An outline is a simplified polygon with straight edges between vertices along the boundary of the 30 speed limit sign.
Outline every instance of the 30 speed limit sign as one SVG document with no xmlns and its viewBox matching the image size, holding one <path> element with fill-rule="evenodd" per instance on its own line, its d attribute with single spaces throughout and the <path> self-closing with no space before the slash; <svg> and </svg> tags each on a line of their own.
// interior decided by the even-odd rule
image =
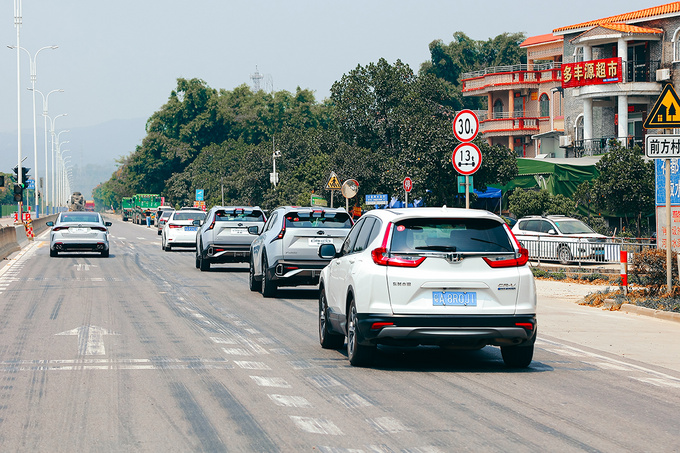
<svg viewBox="0 0 680 453">
<path fill-rule="evenodd" d="M 457 171 L 462 175 L 470 175 L 476 172 L 480 168 L 482 161 L 482 154 L 480 149 L 473 143 L 462 143 L 456 147 L 452 155 L 452 163 L 456 171 Z"/>
<path fill-rule="evenodd" d="M 453 131 L 456 138 L 462 142 L 468 142 L 473 140 L 477 136 L 479 129 L 479 120 L 476 114 L 472 110 L 466 109 L 457 113 L 453 121 Z"/>
</svg>

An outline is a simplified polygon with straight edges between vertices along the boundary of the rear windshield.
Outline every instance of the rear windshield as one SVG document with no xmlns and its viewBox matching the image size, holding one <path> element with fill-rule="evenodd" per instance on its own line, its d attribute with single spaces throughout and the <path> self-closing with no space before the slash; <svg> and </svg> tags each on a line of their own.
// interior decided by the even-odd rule
<svg viewBox="0 0 680 453">
<path fill-rule="evenodd" d="M 509 237 L 504 228 L 502 223 L 489 219 L 410 219 L 398 223 L 394 226 L 391 247 L 391 251 L 396 252 L 440 251 L 449 252 L 508 252 L 514 250 Z"/>
<path fill-rule="evenodd" d="M 72 213 L 62 213 L 60 220 L 62 222 L 99 222 L 99 213 L 74 212 Z"/>
<path fill-rule="evenodd" d="M 352 220 L 348 213 L 344 212 L 311 211 L 309 212 L 290 212 L 285 215 L 285 224 L 286 228 L 346 228 L 348 229 L 352 227 Z"/>
<path fill-rule="evenodd" d="M 197 211 L 186 211 L 182 212 L 176 212 L 174 215 L 173 220 L 202 220 L 206 217 L 206 213 Z"/>
<path fill-rule="evenodd" d="M 253 210 L 236 209 L 232 210 L 219 210 L 215 212 L 215 221 L 226 221 L 241 222 L 246 221 L 261 222 L 265 222 L 264 214 L 259 210 Z"/>
</svg>

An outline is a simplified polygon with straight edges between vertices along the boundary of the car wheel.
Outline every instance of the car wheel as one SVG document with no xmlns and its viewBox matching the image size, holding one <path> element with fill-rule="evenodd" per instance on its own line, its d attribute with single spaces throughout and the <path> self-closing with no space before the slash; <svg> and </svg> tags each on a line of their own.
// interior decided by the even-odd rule
<svg viewBox="0 0 680 453">
<path fill-rule="evenodd" d="M 106 250 L 101 252 L 101 257 L 109 257 L 110 253 L 109 250 Z"/>
<path fill-rule="evenodd" d="M 347 325 L 347 349 L 349 362 L 353 366 L 368 366 L 372 361 L 376 346 L 364 345 L 360 344 L 361 338 L 357 327 L 358 325 L 358 320 L 356 307 L 354 301 L 352 301 L 349 309 Z"/>
<path fill-rule="evenodd" d="M 532 361 L 534 349 L 534 342 L 527 346 L 502 346 L 501 349 L 502 358 L 506 366 L 513 368 L 527 368 Z"/>
<path fill-rule="evenodd" d="M 257 280 L 256 281 L 255 274 L 254 264 L 251 258 L 250 262 L 249 271 L 249 289 L 254 292 L 262 290 L 261 289 L 262 282 Z"/>
<path fill-rule="evenodd" d="M 330 328 L 330 324 L 327 317 L 328 311 L 327 301 L 324 288 L 320 289 L 319 302 L 319 339 L 321 347 L 325 349 L 340 349 L 344 344 L 345 336 L 331 331 Z"/>
<path fill-rule="evenodd" d="M 570 263 L 573 259 L 572 253 L 571 252 L 568 246 L 564 245 L 562 245 L 558 250 L 558 258 L 560 263 L 564 265 L 566 265 Z"/>
<path fill-rule="evenodd" d="M 57 257 L 58 255 L 58 251 L 53 249 L 50 249 L 50 257 Z"/>
<path fill-rule="evenodd" d="M 262 274 L 261 291 L 262 295 L 267 298 L 276 297 L 277 287 L 276 282 L 269 278 L 268 273 L 268 268 L 266 254 L 263 258 L 262 270 L 263 276 Z"/>
</svg>

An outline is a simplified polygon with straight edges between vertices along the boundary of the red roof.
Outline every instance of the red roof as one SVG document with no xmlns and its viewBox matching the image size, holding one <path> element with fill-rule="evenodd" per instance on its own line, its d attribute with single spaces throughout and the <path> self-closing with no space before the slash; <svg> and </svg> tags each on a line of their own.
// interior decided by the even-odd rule
<svg viewBox="0 0 680 453">
<path fill-rule="evenodd" d="M 664 30 L 660 29 L 647 27 L 641 27 L 637 26 L 618 23 L 609 23 L 605 24 L 600 24 L 599 26 L 610 30 L 617 31 L 625 33 L 656 34 L 662 34 Z"/>
<path fill-rule="evenodd" d="M 551 33 L 548 34 L 546 34 L 530 37 L 529 37 L 524 41 L 520 44 L 520 47 L 527 47 L 554 42 L 559 42 L 563 41 L 563 36 L 556 36 Z"/>
<path fill-rule="evenodd" d="M 614 23 L 618 22 L 623 23 L 648 18 L 676 13 L 680 13 L 680 2 L 674 2 L 668 4 L 623 14 L 616 15 L 601 19 L 581 23 L 564 27 L 557 28 L 552 31 L 555 33 L 562 32 L 601 25 L 607 23 Z"/>
</svg>

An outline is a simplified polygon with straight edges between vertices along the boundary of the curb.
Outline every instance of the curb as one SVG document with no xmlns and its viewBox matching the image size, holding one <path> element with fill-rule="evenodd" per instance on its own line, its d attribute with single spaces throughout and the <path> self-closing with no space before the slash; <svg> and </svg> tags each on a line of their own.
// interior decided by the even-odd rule
<svg viewBox="0 0 680 453">
<path fill-rule="evenodd" d="M 680 322 L 680 313 L 675 312 L 671 312 L 643 307 L 631 304 L 622 304 L 618 310 L 622 312 L 641 315 L 653 317 L 657 318 L 676 322 Z"/>
</svg>

